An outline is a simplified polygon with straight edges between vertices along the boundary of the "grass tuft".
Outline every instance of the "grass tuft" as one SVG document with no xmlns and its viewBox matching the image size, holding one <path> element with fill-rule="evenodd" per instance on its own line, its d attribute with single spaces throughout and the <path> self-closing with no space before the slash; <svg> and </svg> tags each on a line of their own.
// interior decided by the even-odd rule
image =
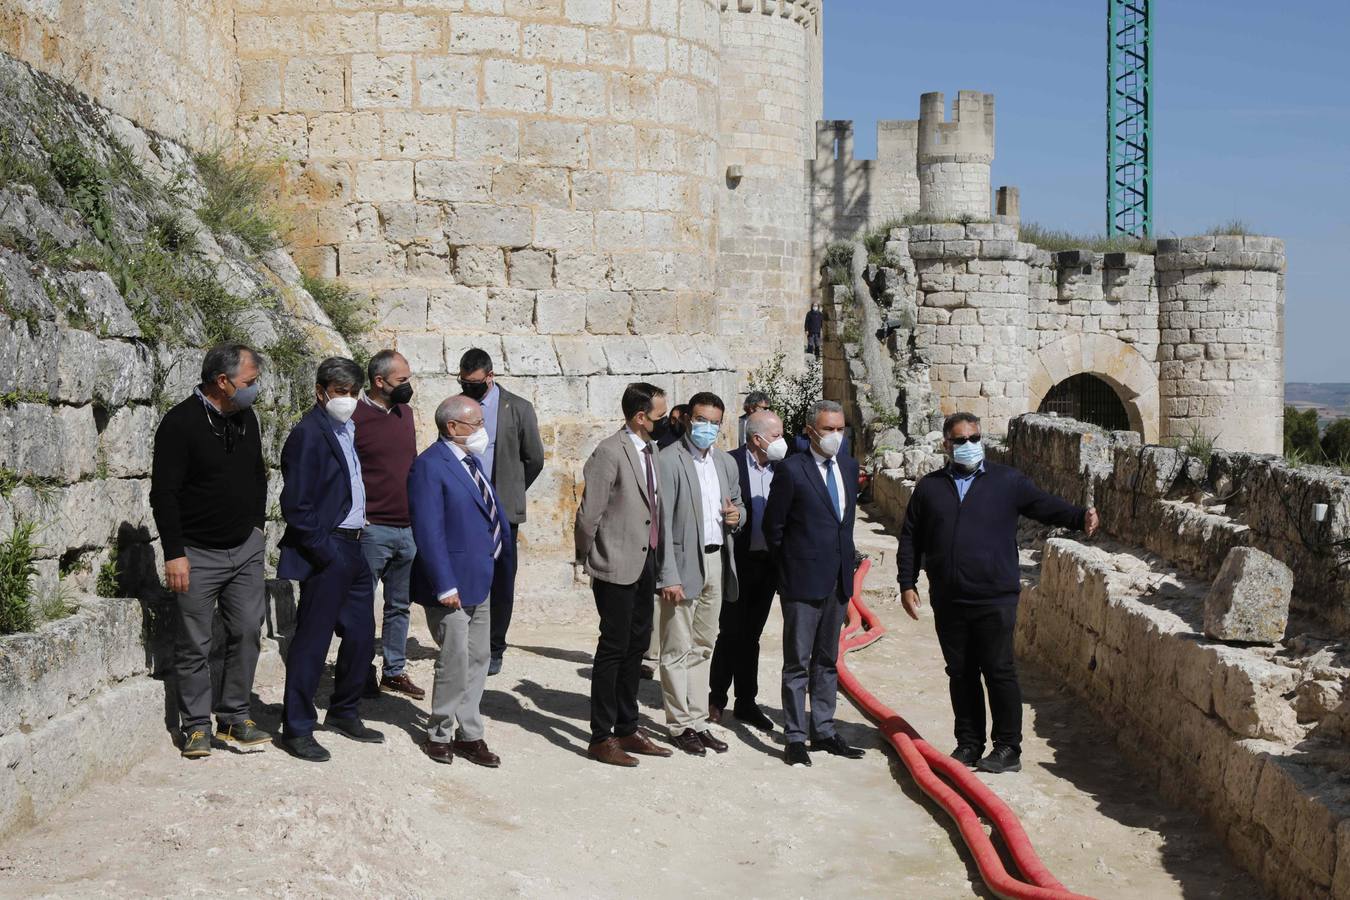
<svg viewBox="0 0 1350 900">
<path fill-rule="evenodd" d="M 1246 222 L 1240 219 L 1231 219 L 1213 226 L 1205 234 L 1219 236 L 1239 236 L 1256 234 Z"/>
<path fill-rule="evenodd" d="M 75 613 L 78 608 L 75 591 L 64 581 L 58 580 L 56 586 L 42 593 L 37 600 L 37 616 L 44 622 L 50 622 L 65 618 Z"/>
<path fill-rule="evenodd" d="M 1032 222 L 1023 222 L 1020 227 L 1019 239 L 1048 251 L 1081 250 L 1106 253 L 1117 252 L 1129 252 L 1151 254 L 1156 253 L 1156 242 L 1152 239 L 1143 239 L 1126 236 L 1108 236 L 1097 234 L 1084 235 L 1062 230 L 1049 229 Z"/>
<path fill-rule="evenodd" d="M 218 149 L 197 154 L 194 160 L 206 190 L 206 197 L 198 213 L 203 223 L 214 230 L 233 234 L 254 252 L 261 252 L 278 247 L 279 219 L 268 200 L 276 168 L 250 153 L 228 153 L 223 149 Z"/>
<path fill-rule="evenodd" d="M 348 344 L 356 361 L 364 366 L 369 355 L 360 341 L 373 324 L 371 313 L 373 303 L 370 297 L 354 290 L 343 283 L 322 278 L 318 276 L 303 275 L 303 285 L 327 316 L 335 329 Z"/>
<path fill-rule="evenodd" d="M 35 562 L 36 553 L 39 546 L 35 539 L 38 528 L 34 521 L 16 521 L 14 529 L 0 544 L 0 634 L 10 634 L 32 630 L 36 624 L 29 600 L 32 589 L 32 581 L 37 572 Z"/>
</svg>

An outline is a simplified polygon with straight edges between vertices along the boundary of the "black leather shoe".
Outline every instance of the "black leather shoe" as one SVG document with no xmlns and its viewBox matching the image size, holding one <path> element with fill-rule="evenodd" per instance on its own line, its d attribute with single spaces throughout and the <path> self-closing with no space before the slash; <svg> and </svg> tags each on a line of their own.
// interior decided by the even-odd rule
<svg viewBox="0 0 1350 900">
<path fill-rule="evenodd" d="M 698 733 L 698 737 L 703 746 L 708 749 L 720 754 L 728 751 L 729 745 L 712 734 L 710 730 L 705 730 Z"/>
<path fill-rule="evenodd" d="M 671 737 L 672 743 L 679 749 L 690 755 L 701 756 L 706 756 L 706 748 L 699 736 L 692 728 L 687 728 L 682 732 Z"/>
<path fill-rule="evenodd" d="M 785 750 L 785 761 L 790 766 L 800 765 L 810 767 L 812 762 L 804 742 L 797 741 L 789 743 Z"/>
<path fill-rule="evenodd" d="M 297 737 L 283 737 L 278 740 L 281 748 L 293 756 L 304 761 L 317 762 L 325 762 L 331 760 L 331 754 L 317 742 L 311 734 Z"/>
<path fill-rule="evenodd" d="M 366 727 L 359 717 L 342 718 L 327 716 L 324 722 L 325 727 L 338 732 L 358 742 L 373 743 L 383 743 L 385 739 L 383 734 L 376 730 Z"/>
<path fill-rule="evenodd" d="M 989 755 L 980 760 L 977 765 L 978 770 L 993 774 L 999 774 L 1011 772 L 1017 772 L 1021 770 L 1020 751 L 1005 745 L 996 745 Z"/>
<path fill-rule="evenodd" d="M 836 734 L 828 738 L 812 740 L 810 749 L 818 751 L 822 750 L 830 754 L 850 759 L 858 759 L 864 757 L 864 751 L 859 748 L 855 748 L 849 745 L 840 737 Z"/>
<path fill-rule="evenodd" d="M 772 732 L 775 726 L 771 719 L 756 705 L 734 708 L 733 712 L 737 720 L 765 732 Z"/>
<path fill-rule="evenodd" d="M 974 766 L 983 755 L 983 747 L 975 745 L 959 745 L 950 755 L 955 760 L 965 766 Z"/>
</svg>

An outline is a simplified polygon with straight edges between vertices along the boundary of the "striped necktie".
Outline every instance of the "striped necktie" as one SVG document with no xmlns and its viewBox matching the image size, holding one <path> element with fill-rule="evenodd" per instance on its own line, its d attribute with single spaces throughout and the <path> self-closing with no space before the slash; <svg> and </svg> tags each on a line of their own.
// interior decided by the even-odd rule
<svg viewBox="0 0 1350 900">
<path fill-rule="evenodd" d="M 498 559 L 502 550 L 502 528 L 497 512 L 497 507 L 490 489 L 481 473 L 481 469 L 476 459 L 471 455 L 466 455 L 463 460 L 482 496 L 488 511 L 489 521 L 492 528 L 493 546 L 492 556 L 494 560 Z"/>
</svg>

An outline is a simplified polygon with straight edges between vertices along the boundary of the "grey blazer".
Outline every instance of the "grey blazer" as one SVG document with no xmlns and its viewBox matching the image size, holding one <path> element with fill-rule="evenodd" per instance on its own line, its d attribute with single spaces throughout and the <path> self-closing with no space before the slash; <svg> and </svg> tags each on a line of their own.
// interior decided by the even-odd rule
<svg viewBox="0 0 1350 900">
<path fill-rule="evenodd" d="M 512 526 L 526 522 L 527 499 L 526 494 L 528 489 L 541 473 L 544 465 L 544 450 L 540 436 L 535 412 L 531 403 L 499 386 L 498 413 L 496 427 L 493 482 L 500 504 Z"/>
<path fill-rule="evenodd" d="M 602 440 L 583 467 L 584 488 L 574 527 L 575 558 L 593 578 L 619 585 L 631 585 L 640 579 L 648 555 L 649 529 L 654 514 L 660 522 L 660 492 L 656 498 L 647 497 L 645 466 L 640 454 L 629 435 L 622 429 Z M 659 455 L 652 444 L 654 465 L 660 480 Z M 663 541 L 657 540 L 658 572 Z"/>
<path fill-rule="evenodd" d="M 662 588 L 681 584 L 686 597 L 693 598 L 702 591 L 705 579 L 703 511 L 700 483 L 692 455 L 686 440 L 682 439 L 662 450 L 660 464 L 664 547 L 658 585 Z M 735 603 L 739 593 L 734 549 L 730 535 L 739 530 L 748 519 L 741 495 L 739 475 L 734 457 L 718 448 L 710 449 L 721 490 L 718 506 L 723 498 L 729 498 L 740 512 L 740 520 L 734 528 L 723 526 L 722 559 L 723 602 Z"/>
</svg>

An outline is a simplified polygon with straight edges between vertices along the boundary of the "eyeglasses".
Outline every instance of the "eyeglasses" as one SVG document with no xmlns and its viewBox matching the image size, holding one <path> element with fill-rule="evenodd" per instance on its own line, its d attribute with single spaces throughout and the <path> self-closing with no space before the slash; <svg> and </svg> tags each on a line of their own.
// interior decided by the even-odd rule
<svg viewBox="0 0 1350 900">
<path fill-rule="evenodd" d="M 979 443 L 981 440 L 981 434 L 975 434 L 967 437 L 951 437 L 947 439 L 954 445 L 963 445 L 967 443 Z"/>
<path fill-rule="evenodd" d="M 463 420 L 451 420 L 451 421 L 477 429 L 483 427 L 485 423 L 483 419 L 479 419 L 476 423 Z"/>
<path fill-rule="evenodd" d="M 720 428 L 721 421 L 715 422 L 703 416 L 695 416 L 692 420 L 693 423 L 698 424 L 711 424 Z"/>
</svg>

